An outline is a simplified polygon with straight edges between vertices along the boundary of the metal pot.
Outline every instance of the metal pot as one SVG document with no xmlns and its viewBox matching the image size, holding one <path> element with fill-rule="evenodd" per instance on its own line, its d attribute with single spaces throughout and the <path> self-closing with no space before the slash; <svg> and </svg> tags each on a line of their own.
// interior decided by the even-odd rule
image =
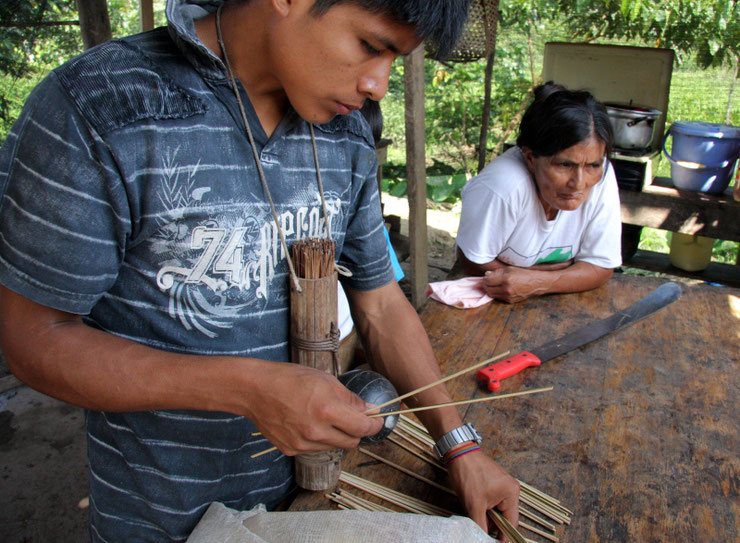
<svg viewBox="0 0 740 543">
<path fill-rule="evenodd" d="M 614 148 L 629 150 L 649 150 L 653 135 L 656 121 L 660 116 L 662 112 L 657 109 L 631 105 L 615 104 L 605 104 L 606 109 L 613 128 L 614 136 Z"/>
</svg>

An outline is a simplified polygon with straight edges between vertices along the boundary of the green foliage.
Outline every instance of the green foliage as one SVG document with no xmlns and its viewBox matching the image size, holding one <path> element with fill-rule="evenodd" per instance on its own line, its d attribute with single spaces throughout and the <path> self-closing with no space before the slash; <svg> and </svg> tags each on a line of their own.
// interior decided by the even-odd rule
<svg viewBox="0 0 740 543">
<path fill-rule="evenodd" d="M 428 142 L 434 142 L 436 154 L 444 162 L 451 164 L 457 169 L 469 172 L 475 155 L 479 134 L 480 120 L 482 113 L 482 100 L 470 97 L 482 97 L 484 92 L 483 81 L 480 75 L 484 67 L 481 62 L 463 63 L 448 67 L 427 60 L 425 68 L 427 73 L 426 100 L 435 104 L 435 114 L 427 116 L 426 129 Z"/>
<path fill-rule="evenodd" d="M 0 65 L 3 74 L 18 78 L 29 75 L 50 64 L 57 64 L 81 50 L 81 40 L 79 26 L 74 24 L 51 24 L 56 23 L 74 22 L 78 19 L 75 0 L 39 0 L 35 3 L 24 0 L 4 0 L 0 5 Z"/>
<path fill-rule="evenodd" d="M 82 50 L 79 26 L 72 24 L 55 25 L 50 23 L 78 20 L 74 0 L 39 0 L 35 2 L 24 0 L 4 0 L 0 5 L 0 74 L 0 142 L 4 141 L 5 136 L 17 117 L 28 94 L 50 69 Z"/>
<path fill-rule="evenodd" d="M 672 233 L 667 231 L 650 228 L 643 228 L 638 249 L 656 252 L 665 254 L 670 252 L 670 246 Z M 737 242 L 726 240 L 715 239 L 713 247 L 711 261 L 726 264 L 735 264 L 737 260 L 740 246 Z"/>
<path fill-rule="evenodd" d="M 459 193 L 469 177 L 465 174 L 458 173 L 449 165 L 436 159 L 432 159 L 433 164 L 427 170 L 427 197 L 431 200 L 438 203 L 453 203 L 459 200 Z M 406 165 L 390 163 L 383 166 L 383 178 L 381 184 L 381 190 L 390 194 L 395 197 L 402 197 L 407 195 Z"/>
<path fill-rule="evenodd" d="M 737 66 L 740 55 L 740 3 L 736 0 L 629 0 L 562 0 L 562 7 L 579 16 L 569 18 L 569 26 L 576 36 L 589 40 L 601 38 L 638 38 L 649 46 L 674 48 L 682 57 L 692 55 L 701 67 L 720 66 Z"/>
<path fill-rule="evenodd" d="M 668 253 L 670 246 L 670 240 L 666 231 L 649 228 L 643 228 L 638 249 L 662 253 Z"/>
<path fill-rule="evenodd" d="M 39 0 L 32 2 L 25 0 L 0 0 L 0 99 L 0 145 L 4 141 L 31 90 L 54 68 L 84 50 L 79 25 L 71 24 L 79 19 L 75 0 Z M 140 27 L 138 0 L 108 0 L 113 37 L 120 37 L 138 32 Z M 165 24 L 164 9 L 166 0 L 154 0 L 155 25 Z M 39 23 L 70 22 L 63 25 L 39 25 Z"/>
<path fill-rule="evenodd" d="M 107 0 L 112 32 L 114 37 L 121 37 L 134 34 L 140 32 L 141 25 L 139 15 L 139 0 Z M 154 27 L 166 25 L 165 12 L 164 14 L 166 0 L 153 0 L 154 18 Z"/>
<path fill-rule="evenodd" d="M 431 200 L 437 203 L 455 203 L 459 198 L 459 194 L 469 177 L 464 174 L 456 174 L 454 175 L 440 175 L 427 177 L 427 197 Z"/>
</svg>

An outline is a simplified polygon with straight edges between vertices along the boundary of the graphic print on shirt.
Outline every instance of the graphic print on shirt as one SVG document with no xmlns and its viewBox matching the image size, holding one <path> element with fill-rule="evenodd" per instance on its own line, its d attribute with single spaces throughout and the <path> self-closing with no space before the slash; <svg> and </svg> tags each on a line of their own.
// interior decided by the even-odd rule
<svg viewBox="0 0 740 543">
<path fill-rule="evenodd" d="M 573 245 L 559 247 L 550 247 L 542 249 L 532 255 L 524 255 L 519 253 L 508 245 L 496 258 L 508 264 L 520 267 L 530 267 L 537 264 L 551 264 L 565 262 L 572 258 L 573 250 Z"/>
<path fill-rule="evenodd" d="M 211 338 L 218 336 L 218 330 L 230 328 L 233 317 L 243 310 L 264 307 L 271 293 L 269 288 L 276 269 L 286 257 L 268 203 L 244 203 L 234 202 L 209 204 L 203 203 L 203 198 L 211 191 L 211 187 L 196 187 L 198 164 L 189 169 L 176 167 L 173 155 L 167 159 L 161 184 L 161 202 L 168 211 L 152 243 L 152 252 L 163 256 L 156 278 L 158 287 L 169 294 L 168 314 L 187 330 L 197 330 Z M 295 207 L 278 215 L 286 241 L 311 237 L 326 237 L 326 226 L 321 207 L 320 196 L 317 191 L 307 197 L 315 200 L 308 205 Z M 341 200 L 337 195 L 326 192 L 329 229 L 341 209 Z"/>
</svg>

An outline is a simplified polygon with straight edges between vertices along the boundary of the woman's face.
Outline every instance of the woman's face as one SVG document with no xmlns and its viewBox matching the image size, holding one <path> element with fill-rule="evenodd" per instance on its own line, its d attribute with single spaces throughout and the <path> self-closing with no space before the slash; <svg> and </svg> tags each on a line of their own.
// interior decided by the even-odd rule
<svg viewBox="0 0 740 543">
<path fill-rule="evenodd" d="M 554 219 L 558 210 L 575 210 L 587 199 L 593 186 L 602 178 L 605 161 L 605 144 L 592 134 L 589 138 L 578 143 L 551 156 L 535 157 L 530 148 L 522 148 L 527 165 L 535 180 L 538 190 L 538 195 L 549 221 Z"/>
</svg>

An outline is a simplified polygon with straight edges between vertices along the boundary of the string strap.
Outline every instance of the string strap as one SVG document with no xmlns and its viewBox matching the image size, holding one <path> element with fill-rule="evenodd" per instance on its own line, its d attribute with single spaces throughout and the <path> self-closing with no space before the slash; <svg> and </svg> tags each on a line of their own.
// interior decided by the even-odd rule
<svg viewBox="0 0 740 543">
<path fill-rule="evenodd" d="M 218 8 L 216 14 L 216 20 L 217 38 L 225 63 L 232 88 L 236 97 L 240 112 L 246 131 L 263 189 L 267 197 L 280 239 L 281 243 L 289 268 L 294 287 L 298 292 L 302 292 L 287 245 L 283 231 L 272 199 L 253 136 L 239 92 L 234 75 L 227 53 L 221 30 L 221 14 L 223 3 Z"/>
<path fill-rule="evenodd" d="M 298 349 L 306 351 L 320 352 L 332 351 L 332 360 L 334 376 L 339 376 L 339 363 L 338 356 L 340 341 L 340 332 L 335 322 L 331 322 L 329 337 L 322 340 L 309 340 L 291 335 L 291 345 Z"/>
<path fill-rule="evenodd" d="M 253 154 L 262 186 L 268 200 L 275 224 L 279 234 L 280 240 L 289 268 L 294 287 L 298 292 L 302 291 L 287 245 L 282 227 L 280 223 L 261 163 L 257 149 L 236 82 L 235 78 L 226 50 L 221 28 L 221 15 L 223 4 L 221 4 L 216 11 L 216 22 L 217 38 L 224 60 L 230 82 L 238 104 L 239 109 Z M 323 187 L 313 124 L 308 122 L 309 126 L 318 185 L 326 228 L 326 238 L 332 240 L 329 226 L 329 217 Z M 334 262 L 334 268 L 340 274 L 348 277 L 353 274 L 344 266 L 339 265 Z"/>
</svg>

